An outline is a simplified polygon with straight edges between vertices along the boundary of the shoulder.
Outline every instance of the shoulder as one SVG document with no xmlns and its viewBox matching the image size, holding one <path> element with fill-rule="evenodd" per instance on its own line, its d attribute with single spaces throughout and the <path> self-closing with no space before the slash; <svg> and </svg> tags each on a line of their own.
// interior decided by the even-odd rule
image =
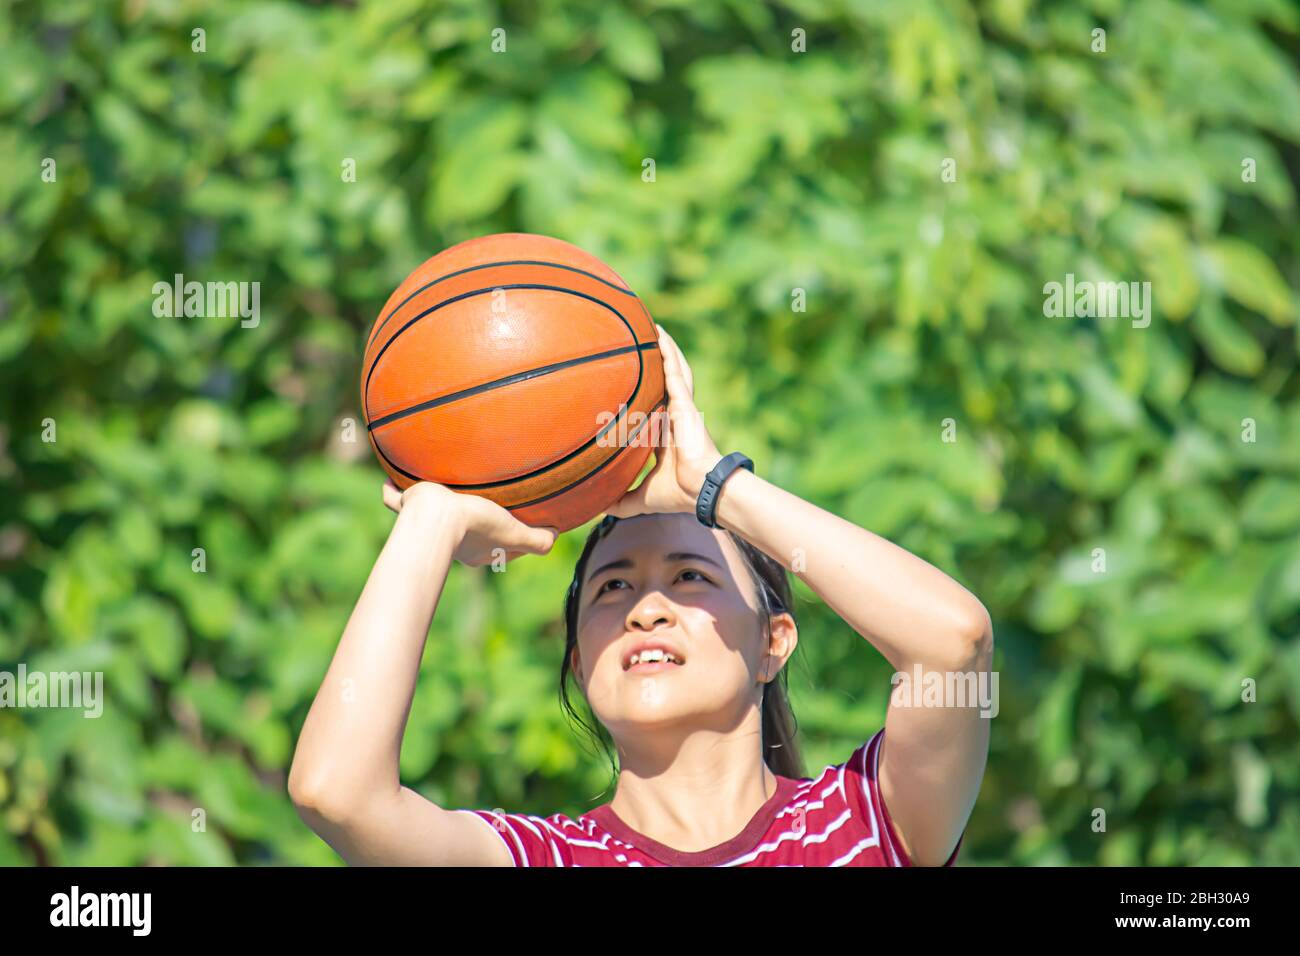
<svg viewBox="0 0 1300 956">
<path fill-rule="evenodd" d="M 865 741 L 853 749 L 844 761 L 837 763 L 829 764 L 799 782 L 801 790 L 807 793 L 807 799 L 817 802 L 820 806 L 828 806 L 828 800 L 841 808 L 860 809 L 870 809 L 871 783 L 875 778 L 878 768 L 879 751 L 884 732 L 882 728 Z"/>
<path fill-rule="evenodd" d="M 575 820 L 562 813 L 544 816 L 506 811 L 500 808 L 488 809 L 462 809 L 455 812 L 473 815 L 491 827 L 505 845 L 516 866 L 574 866 L 574 847 L 591 842 L 597 835 L 596 824 L 590 817 L 582 816 Z"/>
<path fill-rule="evenodd" d="M 909 867 L 914 865 L 907 851 L 884 798 L 880 782 L 881 751 L 884 745 L 884 727 L 855 749 L 846 761 L 836 767 L 844 795 L 878 840 L 888 865 Z M 954 865 L 964 838 L 964 834 L 944 866 Z"/>
<path fill-rule="evenodd" d="M 900 843 L 881 796 L 878 779 L 880 751 L 884 732 L 882 728 L 852 750 L 845 760 L 827 766 L 801 782 L 801 799 L 793 801 L 788 811 L 805 814 L 811 833 L 826 832 L 828 841 L 833 833 L 837 846 L 846 850 L 845 855 L 837 857 L 835 865 L 909 866 L 910 862 Z"/>
</svg>

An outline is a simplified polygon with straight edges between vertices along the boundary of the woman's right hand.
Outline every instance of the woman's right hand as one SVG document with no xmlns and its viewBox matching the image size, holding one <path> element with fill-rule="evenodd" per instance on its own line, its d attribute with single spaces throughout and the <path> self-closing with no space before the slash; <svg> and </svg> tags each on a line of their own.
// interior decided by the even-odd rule
<svg viewBox="0 0 1300 956">
<path fill-rule="evenodd" d="M 389 479 L 383 486 L 384 504 L 398 514 L 410 508 L 437 514 L 437 520 L 451 522 L 456 531 L 457 543 L 452 557 L 464 564 L 475 567 L 491 563 L 494 559 L 503 558 L 507 562 L 523 554 L 529 553 L 542 555 L 550 551 L 557 536 L 557 530 L 549 527 L 532 527 L 520 521 L 505 508 L 481 496 L 458 493 L 438 483 L 424 481 L 415 483 L 402 491 Z"/>
</svg>

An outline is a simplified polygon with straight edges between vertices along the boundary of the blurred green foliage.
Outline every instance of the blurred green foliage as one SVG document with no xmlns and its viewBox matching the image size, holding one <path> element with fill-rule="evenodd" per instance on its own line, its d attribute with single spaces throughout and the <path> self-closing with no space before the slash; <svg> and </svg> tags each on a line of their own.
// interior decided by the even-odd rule
<svg viewBox="0 0 1300 956">
<path fill-rule="evenodd" d="M 284 787 L 296 733 L 391 520 L 364 437 L 349 443 L 364 335 L 386 296 L 416 264 L 455 241 L 500 230 L 555 234 L 602 256 L 633 284 L 692 359 L 699 402 L 720 445 L 747 450 L 768 479 L 906 546 L 960 579 L 992 610 L 1002 691 L 988 770 L 963 851 L 963 863 L 1300 864 L 1300 379 L 1297 375 L 1300 248 L 1295 192 L 1300 169 L 1300 11 L 1288 0 L 1034 2 L 643 0 L 633 3 L 385 0 L 354 5 L 25 0 L 0 7 L 0 430 L 0 669 L 104 670 L 106 707 L 98 720 L 67 710 L 0 710 L 0 863 L 326 863 L 337 857 L 296 819 Z M 555 698 L 562 597 L 584 533 L 572 532 L 546 560 L 522 559 L 503 574 L 454 567 L 435 619 L 401 756 L 404 780 L 444 806 L 577 813 L 607 799 L 605 769 L 564 722 Z M 789 681 L 810 771 L 844 758 L 883 722 L 889 666 L 801 585 L 802 642 Z M 1067 278 L 1152 282 L 1153 320 L 1044 317 L 1043 285 Z M 262 319 L 154 316 L 152 286 L 178 273 L 197 280 L 260 282 Z M 1107 832 L 1093 832 L 1093 808 L 1107 810 Z"/>
</svg>

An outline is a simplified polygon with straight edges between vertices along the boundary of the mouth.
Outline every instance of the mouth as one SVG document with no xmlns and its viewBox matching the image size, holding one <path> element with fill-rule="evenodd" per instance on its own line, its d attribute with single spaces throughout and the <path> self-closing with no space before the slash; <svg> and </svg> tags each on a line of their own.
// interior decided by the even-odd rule
<svg viewBox="0 0 1300 956">
<path fill-rule="evenodd" d="M 644 673 L 675 669 L 685 665 L 685 659 L 681 654 L 660 646 L 648 645 L 633 652 L 624 659 L 623 666 L 624 671 L 630 673 Z"/>
</svg>

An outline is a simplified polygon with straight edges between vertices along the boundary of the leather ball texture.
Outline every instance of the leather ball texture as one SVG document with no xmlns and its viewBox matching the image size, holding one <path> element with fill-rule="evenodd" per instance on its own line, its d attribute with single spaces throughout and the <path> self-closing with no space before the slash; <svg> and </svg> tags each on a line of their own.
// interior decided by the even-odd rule
<svg viewBox="0 0 1300 956">
<path fill-rule="evenodd" d="M 368 337 L 362 366 L 361 398 L 369 441 L 382 466 L 401 490 L 422 479 L 493 500 L 527 524 L 571 531 L 604 511 L 628 489 L 649 458 L 667 402 L 656 324 L 642 303 L 618 274 L 598 258 L 565 241 L 537 234 L 503 233 L 460 242 L 427 260 L 409 275 L 386 302 Z"/>
</svg>

